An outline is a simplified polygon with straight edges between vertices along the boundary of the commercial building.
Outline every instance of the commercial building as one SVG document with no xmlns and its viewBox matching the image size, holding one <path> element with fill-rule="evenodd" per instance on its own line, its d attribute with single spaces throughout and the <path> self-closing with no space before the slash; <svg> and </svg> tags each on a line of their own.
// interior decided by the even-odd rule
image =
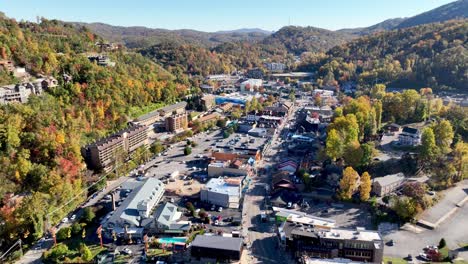
<svg viewBox="0 0 468 264">
<path fill-rule="evenodd" d="M 224 161 L 215 161 L 209 164 L 208 165 L 208 177 L 231 176 L 247 176 L 251 174 L 251 166 L 245 162 L 239 159 L 234 160 Z"/>
<path fill-rule="evenodd" d="M 264 65 L 267 70 L 271 72 L 282 72 L 286 69 L 286 65 L 282 63 L 265 63 Z"/>
<path fill-rule="evenodd" d="M 26 103 L 30 95 L 41 95 L 44 90 L 55 87 L 59 84 L 56 79 L 52 77 L 45 77 L 43 78 L 39 78 L 33 81 L 29 82 L 22 83 L 14 85 L 6 85 L 0 87 L 0 104 L 4 104 L 14 102 L 22 103 Z"/>
<path fill-rule="evenodd" d="M 165 119 L 165 127 L 167 131 L 174 132 L 186 129 L 188 125 L 188 118 L 186 113 L 181 113 L 183 114 L 177 114 L 170 116 Z"/>
<path fill-rule="evenodd" d="M 207 95 L 203 95 L 203 97 L 201 99 L 201 104 L 203 107 L 205 111 L 212 109 L 215 105 L 216 107 L 215 96 L 210 94 L 205 94 Z"/>
<path fill-rule="evenodd" d="M 141 235 L 144 229 L 150 228 L 154 222 L 154 218 L 152 215 L 154 209 L 161 200 L 165 190 L 165 185 L 160 180 L 153 178 L 149 178 L 140 183 L 132 190 L 130 192 L 121 205 L 117 208 L 103 225 L 109 233 L 115 232 L 117 235 L 127 233 L 130 231 Z"/>
<path fill-rule="evenodd" d="M 372 187 L 372 192 L 376 194 L 377 196 L 381 197 L 386 195 L 394 191 L 400 187 L 403 183 L 405 180 L 404 174 L 402 173 L 396 173 L 398 174 L 387 175 L 383 177 L 374 178 L 373 180 Z"/>
<path fill-rule="evenodd" d="M 172 203 L 166 202 L 157 208 L 154 214 L 155 224 L 156 228 L 155 229 L 157 233 L 163 233 L 180 234 L 185 233 L 189 231 L 191 226 L 191 221 L 181 221 L 182 212 L 178 211 L 178 207 Z"/>
<path fill-rule="evenodd" d="M 88 56 L 88 58 L 90 61 L 91 62 L 95 62 L 97 65 L 107 67 L 107 66 L 114 67 L 116 63 L 111 61 L 108 56 L 100 55 L 96 55 L 92 56 Z"/>
<path fill-rule="evenodd" d="M 165 120 L 165 118 L 170 116 L 174 113 L 176 114 L 180 114 L 185 113 L 185 109 L 187 105 L 186 101 L 167 106 L 153 111 L 139 117 L 133 121 L 131 122 L 134 124 L 145 126 L 149 126 L 156 122 Z"/>
<path fill-rule="evenodd" d="M 195 120 L 197 121 L 201 123 L 201 124 L 209 122 L 215 121 L 221 117 L 222 116 L 218 113 L 214 112 L 214 113 L 209 114 L 201 117 Z"/>
<path fill-rule="evenodd" d="M 201 189 L 200 194 L 200 198 L 201 200 L 209 203 L 227 208 L 239 208 L 239 203 L 241 196 L 241 192 L 243 179 L 235 178 L 237 179 L 218 177 L 220 178 L 213 178 L 208 181 L 204 188 Z"/>
<path fill-rule="evenodd" d="M 298 258 L 304 257 L 329 259 L 338 258 L 345 258 L 355 261 L 371 263 L 382 263 L 383 255 L 384 245 L 381 235 L 376 231 L 370 231 L 363 228 L 350 229 L 326 228 L 315 225 L 316 221 L 308 223 L 291 219 L 282 224 L 278 229 L 280 237 L 281 245 L 294 254 Z"/>
<path fill-rule="evenodd" d="M 240 84 L 240 91 L 243 92 L 254 92 L 254 91 L 258 90 L 258 88 L 262 87 L 263 81 L 262 79 L 248 79 Z"/>
<path fill-rule="evenodd" d="M 216 259 L 213 263 L 217 263 L 217 261 L 229 261 L 240 260 L 242 254 L 243 248 L 243 239 L 238 237 L 209 236 L 207 235 L 197 235 L 191 245 L 191 256 L 197 258 L 198 260 L 205 259 Z M 207 261 L 208 264 L 211 261 Z"/>
<path fill-rule="evenodd" d="M 114 164 L 117 155 L 128 155 L 138 148 L 147 144 L 148 135 L 148 131 L 146 127 L 138 125 L 135 125 L 123 130 L 103 139 L 97 141 L 84 147 L 82 150 L 82 154 L 89 167 L 96 170 L 100 170 L 109 171 Z"/>
<path fill-rule="evenodd" d="M 418 129 L 405 126 L 402 131 L 399 135 L 399 143 L 402 145 L 416 146 L 420 144 L 421 142 L 421 131 Z"/>
</svg>

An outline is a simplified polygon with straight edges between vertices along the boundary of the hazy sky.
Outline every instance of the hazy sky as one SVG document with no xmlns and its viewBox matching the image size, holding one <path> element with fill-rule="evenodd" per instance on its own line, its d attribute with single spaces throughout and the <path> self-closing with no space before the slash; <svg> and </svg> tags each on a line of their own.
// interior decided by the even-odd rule
<svg viewBox="0 0 468 264">
<path fill-rule="evenodd" d="M 13 18 L 35 21 L 37 16 L 68 21 L 89 22 L 101 22 L 114 25 L 129 26 L 144 26 L 154 28 L 178 29 L 187 28 L 205 31 L 213 31 L 243 28 L 260 28 L 268 30 L 276 30 L 286 25 L 312 26 L 335 30 L 340 28 L 363 27 L 377 23 L 389 18 L 413 16 L 453 1 L 454 0 L 111 0 L 0 0 L 0 11 Z"/>
</svg>

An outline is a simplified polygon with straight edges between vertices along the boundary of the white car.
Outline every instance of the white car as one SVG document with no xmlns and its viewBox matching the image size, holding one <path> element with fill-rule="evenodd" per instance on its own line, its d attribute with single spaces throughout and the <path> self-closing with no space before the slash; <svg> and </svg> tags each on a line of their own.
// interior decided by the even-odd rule
<svg viewBox="0 0 468 264">
<path fill-rule="evenodd" d="M 219 225 L 219 221 L 217 220 L 215 220 L 214 225 L 217 226 Z"/>
<path fill-rule="evenodd" d="M 131 250 L 128 248 L 124 248 L 123 251 L 125 254 L 130 255 L 132 254 L 132 250 Z"/>
<path fill-rule="evenodd" d="M 69 221 L 68 217 L 64 217 L 66 218 L 63 218 L 61 222 L 64 223 L 70 222 Z"/>
<path fill-rule="evenodd" d="M 74 221 L 76 219 L 76 215 L 74 213 L 70 218 L 70 220 Z"/>
<path fill-rule="evenodd" d="M 221 206 L 218 208 L 218 212 L 222 212 L 223 208 Z"/>
</svg>

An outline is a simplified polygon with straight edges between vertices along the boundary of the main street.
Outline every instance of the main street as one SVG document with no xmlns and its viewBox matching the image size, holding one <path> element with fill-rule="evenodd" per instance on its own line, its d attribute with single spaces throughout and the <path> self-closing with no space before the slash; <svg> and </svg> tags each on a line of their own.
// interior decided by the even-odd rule
<svg viewBox="0 0 468 264">
<path fill-rule="evenodd" d="M 271 139 L 270 143 L 264 151 L 264 156 L 258 171 L 263 171 L 252 179 L 251 185 L 244 197 L 243 212 L 243 230 L 244 240 L 248 246 L 240 263 L 293 263 L 284 252 L 279 249 L 279 242 L 276 230 L 276 226 L 274 222 L 267 221 L 265 224 L 260 220 L 260 213 L 265 212 L 268 216 L 270 212 L 266 206 L 266 201 L 271 180 L 271 169 L 274 164 L 274 159 L 281 150 L 280 137 L 284 128 L 295 116 L 294 107 L 291 115 L 281 125 Z"/>
</svg>

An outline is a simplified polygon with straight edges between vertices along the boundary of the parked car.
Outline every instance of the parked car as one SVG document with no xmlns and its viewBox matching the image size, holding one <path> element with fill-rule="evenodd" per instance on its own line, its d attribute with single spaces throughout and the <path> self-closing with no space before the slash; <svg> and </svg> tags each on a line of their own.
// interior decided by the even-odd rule
<svg viewBox="0 0 468 264">
<path fill-rule="evenodd" d="M 222 212 L 223 208 L 221 206 L 218 208 L 218 212 Z"/>
<path fill-rule="evenodd" d="M 123 250 L 123 254 L 124 253 L 128 255 L 131 255 L 132 254 L 132 250 L 128 248 L 124 248 Z"/>
<path fill-rule="evenodd" d="M 211 207 L 211 211 L 214 211 L 215 209 L 215 205 L 212 205 Z"/>
<path fill-rule="evenodd" d="M 430 260 L 427 254 L 423 253 L 421 253 L 419 254 L 419 258 L 420 258 L 425 261 L 430 261 Z"/>
<path fill-rule="evenodd" d="M 66 218 L 63 218 L 61 222 L 64 223 L 65 223 L 69 222 L 69 218 L 68 217 L 64 217 Z"/>
<path fill-rule="evenodd" d="M 70 218 L 70 220 L 74 221 L 76 219 L 76 215 L 74 213 Z"/>
</svg>

